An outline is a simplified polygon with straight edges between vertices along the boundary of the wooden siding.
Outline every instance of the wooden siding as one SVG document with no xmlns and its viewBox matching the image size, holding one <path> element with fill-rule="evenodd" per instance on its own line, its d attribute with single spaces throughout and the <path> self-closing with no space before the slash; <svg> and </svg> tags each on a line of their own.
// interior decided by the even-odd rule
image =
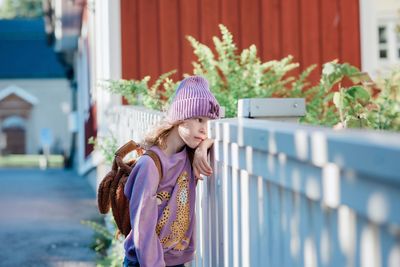
<svg viewBox="0 0 400 267">
<path fill-rule="evenodd" d="M 257 46 L 259 54 L 263 60 L 279 59 L 290 54 L 295 57 L 295 61 L 301 64 L 300 71 L 313 64 L 319 64 L 319 69 L 312 76 L 314 81 L 318 81 L 320 68 L 323 63 L 337 58 L 342 62 L 346 61 L 361 68 L 360 49 L 359 6 L 359 0 L 213 0 L 171 0 L 167 1 L 155 0 L 121 0 L 122 62 L 122 77 L 126 79 L 139 79 L 149 74 L 153 79 L 164 73 L 173 69 L 179 70 L 174 78 L 180 78 L 183 73 L 191 73 L 193 68 L 191 63 L 195 58 L 191 47 L 185 36 L 190 35 L 209 46 L 213 46 L 212 37 L 219 34 L 218 23 L 224 23 L 234 35 L 234 39 L 240 50 L 252 44 Z"/>
</svg>

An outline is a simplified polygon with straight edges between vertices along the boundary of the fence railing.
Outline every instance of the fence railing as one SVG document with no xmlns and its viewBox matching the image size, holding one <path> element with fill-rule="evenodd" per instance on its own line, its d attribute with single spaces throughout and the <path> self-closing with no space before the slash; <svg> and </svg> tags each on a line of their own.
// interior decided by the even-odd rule
<svg viewBox="0 0 400 267">
<path fill-rule="evenodd" d="M 214 166 L 214 175 L 199 184 L 197 190 L 197 257 L 191 266 L 386 266 L 394 267 L 400 266 L 400 134 L 357 131 L 336 131 L 319 127 L 309 127 L 295 124 L 235 118 L 210 122 L 210 137 L 215 140 L 212 162 Z M 131 138 L 136 139 L 153 123 L 161 117 L 153 113 L 131 107 L 115 109 L 114 129 L 121 144 Z"/>
<path fill-rule="evenodd" d="M 117 106 L 107 112 L 107 118 L 108 124 L 113 135 L 119 145 L 123 144 L 129 140 L 133 140 L 136 142 L 141 142 L 147 132 L 150 131 L 155 124 L 162 119 L 163 114 L 161 112 L 153 110 L 138 106 Z"/>
</svg>

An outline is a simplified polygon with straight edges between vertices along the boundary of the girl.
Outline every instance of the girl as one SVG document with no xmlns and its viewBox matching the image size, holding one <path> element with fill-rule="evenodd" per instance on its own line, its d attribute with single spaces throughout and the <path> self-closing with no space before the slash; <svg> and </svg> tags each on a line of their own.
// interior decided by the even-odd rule
<svg viewBox="0 0 400 267">
<path fill-rule="evenodd" d="M 138 160 L 129 177 L 125 187 L 125 194 L 130 201 L 130 216 L 132 229 L 124 243 L 125 253 L 124 266 L 158 267 L 171 266 L 182 266 L 193 259 L 195 250 L 195 242 L 194 238 L 195 228 L 195 196 L 196 178 L 200 178 L 200 174 L 211 175 L 212 171 L 206 159 L 207 150 L 212 144 L 212 140 L 207 139 L 207 121 L 219 117 L 219 104 L 210 91 L 206 80 L 198 76 L 192 76 L 183 80 L 177 89 L 173 100 L 167 114 L 166 122 L 158 127 L 154 134 L 146 137 L 144 147 L 156 153 L 160 159 L 162 167 L 162 179 L 160 180 L 158 171 L 154 161 L 149 156 L 145 155 Z M 189 156 L 194 151 L 193 169 Z"/>
</svg>

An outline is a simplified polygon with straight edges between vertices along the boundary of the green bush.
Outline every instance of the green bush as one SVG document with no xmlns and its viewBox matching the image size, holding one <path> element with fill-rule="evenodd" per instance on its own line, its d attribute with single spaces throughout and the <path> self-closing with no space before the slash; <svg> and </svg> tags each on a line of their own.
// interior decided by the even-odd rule
<svg viewBox="0 0 400 267">
<path fill-rule="evenodd" d="M 308 67 L 298 76 L 291 75 L 291 71 L 299 67 L 299 63 L 294 63 L 291 55 L 279 60 L 264 62 L 257 56 L 257 48 L 253 45 L 239 53 L 231 34 L 225 26 L 220 25 L 221 37 L 213 37 L 214 51 L 209 47 L 190 36 L 187 37 L 192 46 L 197 59 L 193 64 L 194 68 L 193 73 L 207 78 L 211 89 L 219 102 L 226 110 L 226 117 L 235 117 L 237 113 L 237 103 L 240 98 L 294 97 L 306 98 L 306 114 L 300 121 L 304 123 L 332 127 L 339 124 L 345 127 L 350 127 L 395 130 L 400 130 L 399 105 L 400 101 L 399 84 L 400 70 L 394 71 L 389 78 L 379 80 L 373 87 L 379 92 L 374 95 L 371 85 L 371 81 L 365 78 L 366 74 L 362 73 L 355 67 L 347 63 L 340 64 L 336 60 L 323 65 L 320 82 L 312 87 L 308 79 L 310 73 L 315 69 L 315 65 Z M 107 81 L 105 85 L 110 91 L 123 95 L 129 104 L 137 104 L 159 110 L 166 110 L 169 101 L 178 83 L 168 78 L 176 71 L 172 71 L 160 76 L 150 88 L 148 84 L 151 77 L 147 76 L 140 80 Z M 345 78 L 352 85 L 347 87 L 340 86 Z"/>
<path fill-rule="evenodd" d="M 257 56 L 257 48 L 253 45 L 239 52 L 231 34 L 225 26 L 219 25 L 221 33 L 221 38 L 213 36 L 214 50 L 190 36 L 187 37 L 192 46 L 197 59 L 193 64 L 194 68 L 193 73 L 206 77 L 210 83 L 210 87 L 219 102 L 226 110 L 226 117 L 235 117 L 237 113 L 237 103 L 240 98 L 294 97 L 306 98 L 306 114 L 300 121 L 304 123 L 332 127 L 339 124 L 345 127 L 350 127 L 392 130 L 400 130 L 399 105 L 400 101 L 399 84 L 400 71 L 396 70 L 387 79 L 380 79 L 375 85 L 355 67 L 347 63 L 340 64 L 336 61 L 328 62 L 323 65 L 320 81 L 315 85 L 311 85 L 308 78 L 311 72 L 316 68 L 314 64 L 297 76 L 292 75 L 294 69 L 298 68 L 299 64 L 293 62 L 293 57 L 289 55 L 283 59 L 264 62 Z M 166 110 L 172 95 L 178 83 L 169 78 L 176 71 L 171 71 L 160 76 L 152 86 L 148 85 L 150 78 L 148 75 L 141 80 L 130 80 L 106 81 L 103 86 L 112 92 L 121 94 L 131 104 L 141 105 L 158 110 Z M 341 85 L 345 78 L 351 85 L 346 88 Z"/>
<path fill-rule="evenodd" d="M 213 37 L 213 41 L 215 46 L 216 56 L 209 47 L 190 36 L 188 38 L 193 48 L 198 60 L 194 64 L 194 73 L 206 77 L 210 83 L 210 87 L 220 104 L 226 108 L 226 117 L 235 117 L 237 113 L 237 103 L 239 98 L 263 98 L 277 96 L 292 96 L 299 93 L 307 85 L 306 79 L 314 67 L 313 65 L 297 77 L 291 76 L 289 72 L 299 67 L 299 63 L 293 63 L 293 57 L 289 56 L 280 60 L 275 60 L 266 62 L 262 62 L 258 56 L 256 46 L 252 45 L 238 54 L 232 35 L 225 26 L 219 25 L 222 37 L 223 38 Z"/>
<path fill-rule="evenodd" d="M 112 231 L 116 231 L 116 226 L 114 221 L 111 222 L 114 229 L 110 230 L 101 224 L 97 222 L 91 221 L 82 221 L 81 223 L 88 226 L 93 229 L 95 233 L 93 242 L 91 248 L 98 254 L 99 258 L 96 263 L 96 266 L 101 267 L 117 267 L 121 266 L 124 258 L 124 252 L 123 243 L 124 239 L 113 234 Z"/>
<path fill-rule="evenodd" d="M 104 159 L 106 163 L 111 165 L 114 159 L 115 153 L 118 149 L 117 145 L 117 141 L 114 136 L 110 135 L 111 136 L 103 137 L 98 137 L 96 138 L 92 136 L 88 139 L 88 144 L 92 144 L 94 145 L 94 149 L 99 151 L 104 157 Z"/>
<path fill-rule="evenodd" d="M 134 105 L 142 105 L 149 108 L 157 110 L 166 110 L 172 95 L 174 93 L 177 83 L 170 79 L 170 76 L 176 72 L 176 70 L 174 70 L 161 75 L 152 86 L 149 86 L 150 76 L 146 76 L 141 80 L 109 80 L 100 82 L 101 87 L 108 90 L 113 93 L 119 94 L 123 96 L 129 104 Z"/>
<path fill-rule="evenodd" d="M 357 85 L 346 88 L 340 88 L 339 92 L 336 92 L 334 96 L 334 102 L 340 116 L 340 120 L 343 126 L 349 128 L 368 128 L 382 130 L 389 130 L 400 131 L 400 70 L 393 70 L 391 74 L 386 78 L 380 78 L 376 84 L 372 83 L 371 84 Z M 373 94 L 374 90 L 379 91 L 375 95 Z"/>
<path fill-rule="evenodd" d="M 311 124 L 331 127 L 339 123 L 340 119 L 338 112 L 333 102 L 335 86 L 341 87 L 340 84 L 345 77 L 350 81 L 355 77 L 358 77 L 360 73 L 357 68 L 346 63 L 340 65 L 336 60 L 324 64 L 322 70 L 321 77 L 319 83 L 315 86 L 306 88 L 297 95 L 297 97 L 302 97 L 306 99 L 306 115 L 301 120 L 301 122 Z"/>
<path fill-rule="evenodd" d="M 305 91 L 307 99 L 307 111 L 306 116 L 302 118 L 302 122 L 318 125 L 331 126 L 339 125 L 344 128 L 365 128 L 381 130 L 389 130 L 400 131 L 400 92 L 399 86 L 400 78 L 400 70 L 395 70 L 386 78 L 380 78 L 375 84 L 367 74 L 361 72 L 357 68 L 346 63 L 340 64 L 336 61 L 332 61 L 324 64 L 320 82 L 316 86 Z M 344 88 L 341 84 L 346 77 L 347 83 L 352 84 Z M 334 90 L 337 85 L 337 91 Z"/>
</svg>

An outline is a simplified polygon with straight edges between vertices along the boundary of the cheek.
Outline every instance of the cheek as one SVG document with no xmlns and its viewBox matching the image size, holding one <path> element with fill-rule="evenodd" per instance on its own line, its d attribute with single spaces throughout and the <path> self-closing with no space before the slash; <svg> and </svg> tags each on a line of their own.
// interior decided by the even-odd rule
<svg viewBox="0 0 400 267">
<path fill-rule="evenodd" d="M 182 126 L 178 128 L 178 131 L 180 136 L 183 140 L 187 140 L 190 136 L 190 132 L 189 128 L 185 127 L 186 126 Z"/>
</svg>

